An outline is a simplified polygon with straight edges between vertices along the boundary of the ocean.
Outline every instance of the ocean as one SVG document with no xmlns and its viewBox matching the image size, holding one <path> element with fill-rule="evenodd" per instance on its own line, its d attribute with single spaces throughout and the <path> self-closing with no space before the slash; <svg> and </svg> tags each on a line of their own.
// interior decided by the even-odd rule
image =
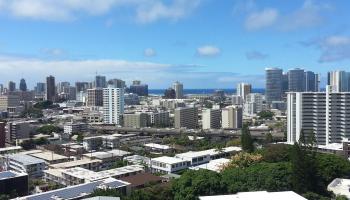
<svg viewBox="0 0 350 200">
<path fill-rule="evenodd" d="M 226 95 L 231 95 L 236 93 L 236 89 L 184 89 L 184 93 L 185 95 L 192 94 L 212 94 L 217 90 L 222 90 L 224 91 Z M 149 89 L 149 94 L 152 95 L 163 95 L 165 90 L 166 89 Z M 251 90 L 253 91 L 251 92 L 256 93 L 262 93 L 262 95 L 265 91 L 265 89 L 261 88 L 256 88 Z"/>
</svg>

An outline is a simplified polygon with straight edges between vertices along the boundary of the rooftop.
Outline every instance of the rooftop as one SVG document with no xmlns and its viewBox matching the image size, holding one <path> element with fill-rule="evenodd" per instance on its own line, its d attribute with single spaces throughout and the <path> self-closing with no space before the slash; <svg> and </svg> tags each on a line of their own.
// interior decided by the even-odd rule
<svg viewBox="0 0 350 200">
<path fill-rule="evenodd" d="M 176 153 L 176 157 L 183 158 L 191 158 L 204 156 L 209 155 L 211 156 L 216 155 L 221 151 L 217 149 L 207 149 L 209 150 L 199 151 L 190 151 L 185 153 L 177 154 Z M 241 147 L 236 147 L 232 146 L 230 147 L 226 147 L 221 150 L 223 152 L 229 153 L 228 152 L 240 151 L 242 150 Z"/>
<path fill-rule="evenodd" d="M 104 152 L 102 152 L 102 151 L 90 153 L 84 154 L 84 156 L 89 157 L 91 157 L 101 159 L 109 158 L 114 157 L 123 157 L 123 156 L 131 154 L 130 152 L 125 151 L 117 149 L 115 149 L 110 151 Z"/>
<path fill-rule="evenodd" d="M 141 173 L 136 175 L 125 177 L 119 179 L 126 182 L 129 182 L 131 185 L 131 187 L 136 187 L 144 185 L 150 182 L 161 182 L 164 178 L 157 176 L 154 175 L 150 173 Z"/>
<path fill-rule="evenodd" d="M 2 171 L 4 172 L 0 172 L 0 180 L 5 179 L 13 178 L 15 177 L 28 175 L 25 173 L 19 173 L 11 171 Z"/>
<path fill-rule="evenodd" d="M 46 161 L 50 161 L 61 160 L 68 159 L 68 157 L 54 153 L 54 152 L 45 151 L 45 152 L 30 154 L 31 156 L 42 159 Z"/>
<path fill-rule="evenodd" d="M 0 154 L 3 152 L 11 151 L 16 150 L 20 150 L 23 148 L 20 146 L 12 146 L 10 147 L 0 148 Z"/>
<path fill-rule="evenodd" d="M 344 179 L 336 178 L 328 185 L 327 189 L 337 195 L 345 195 L 349 200 L 350 196 L 350 179 Z"/>
<path fill-rule="evenodd" d="M 14 160 L 18 162 L 23 164 L 24 165 L 29 165 L 41 163 L 45 163 L 45 161 L 41 159 L 33 157 L 34 156 L 31 156 L 23 154 L 14 154 L 9 156 L 9 158 L 12 160 Z"/>
<path fill-rule="evenodd" d="M 82 165 L 91 163 L 102 162 L 101 160 L 95 159 L 80 159 L 82 160 L 77 160 L 66 162 L 50 165 L 50 167 L 55 168 L 71 168 Z"/>
<path fill-rule="evenodd" d="M 182 159 L 173 157 L 166 156 L 162 156 L 162 157 L 153 158 L 150 160 L 160 162 L 168 164 L 174 164 L 182 162 L 185 162 Z"/>
<path fill-rule="evenodd" d="M 163 145 L 154 143 L 147 143 L 149 144 L 144 144 L 145 147 L 153 148 L 158 149 L 166 150 L 171 149 L 171 147 L 167 145 Z"/>
<path fill-rule="evenodd" d="M 224 165 L 229 163 L 230 161 L 230 159 L 221 158 L 219 159 L 212 160 L 208 163 L 204 164 L 189 168 L 195 170 L 203 169 L 206 169 L 211 171 L 220 172 L 222 168 Z"/>
<path fill-rule="evenodd" d="M 281 200 L 285 199 L 292 200 L 307 200 L 307 199 L 297 194 L 292 191 L 276 192 L 259 191 L 255 192 L 245 192 L 239 193 L 232 195 L 225 195 L 211 196 L 207 196 L 199 197 L 200 200 L 250 200 L 254 199 L 265 200 Z"/>
<path fill-rule="evenodd" d="M 73 186 L 72 186 L 59 189 L 46 192 L 32 195 L 18 198 L 21 200 L 47 200 L 68 199 L 76 199 L 84 197 L 86 197 L 98 188 L 120 188 L 129 185 L 129 183 L 114 179 L 115 178 L 110 178 L 102 180 Z"/>
</svg>

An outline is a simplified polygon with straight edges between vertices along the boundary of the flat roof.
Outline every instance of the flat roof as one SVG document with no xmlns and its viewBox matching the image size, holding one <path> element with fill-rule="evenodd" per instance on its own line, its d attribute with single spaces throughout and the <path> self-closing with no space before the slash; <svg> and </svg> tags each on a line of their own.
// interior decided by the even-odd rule
<svg viewBox="0 0 350 200">
<path fill-rule="evenodd" d="M 71 168 L 82 165 L 92 163 L 97 163 L 97 162 L 101 163 L 102 161 L 98 159 L 88 159 L 84 158 L 86 159 L 77 160 L 66 162 L 55 164 L 50 165 L 50 167 L 55 168 L 61 168 L 65 169 L 67 168 Z"/>
<path fill-rule="evenodd" d="M 79 167 L 72 168 L 64 170 L 63 173 L 67 174 L 71 176 L 86 180 L 93 181 L 104 179 L 110 177 L 118 176 L 134 172 L 144 171 L 144 166 L 140 165 L 128 165 L 130 166 L 126 166 L 118 168 L 102 171 L 96 172 L 86 169 Z"/>
<path fill-rule="evenodd" d="M 19 173 L 11 171 L 2 171 L 4 172 L 0 172 L 0 180 L 12 178 L 16 177 L 28 175 L 25 173 Z"/>
<path fill-rule="evenodd" d="M 217 159 L 209 161 L 209 163 L 204 164 L 193 167 L 191 167 L 189 168 L 193 170 L 206 169 L 211 171 L 220 172 L 222 169 L 222 167 L 230 162 L 230 159 L 222 158 L 218 159 Z"/>
<path fill-rule="evenodd" d="M 153 148 L 165 150 L 172 149 L 171 147 L 167 145 L 163 145 L 154 143 L 147 143 L 149 144 L 144 144 L 145 147 Z"/>
<path fill-rule="evenodd" d="M 336 178 L 328 185 L 327 189 L 337 195 L 345 195 L 349 200 L 350 196 L 350 179 L 346 179 Z"/>
<path fill-rule="evenodd" d="M 47 200 L 68 199 L 75 199 L 88 196 L 90 194 L 95 190 L 98 188 L 108 187 L 109 188 L 118 188 L 127 186 L 129 183 L 112 178 L 102 180 L 88 183 L 72 186 L 50 191 L 32 195 L 27 196 L 18 198 L 21 200 Z"/>
<path fill-rule="evenodd" d="M 30 165 L 34 164 L 45 163 L 45 161 L 41 159 L 37 158 L 34 157 L 29 155 L 23 154 L 13 154 L 8 157 L 12 160 L 14 160 L 18 162 L 23 164 L 24 165 Z"/>
<path fill-rule="evenodd" d="M 190 151 L 185 153 L 177 154 L 176 153 L 175 157 L 186 158 L 192 158 L 204 156 L 209 155 L 211 156 L 216 155 L 219 153 L 218 149 L 207 149 L 209 150 L 199 151 Z M 226 147 L 222 149 L 222 153 L 223 152 L 229 153 L 228 152 L 240 151 L 242 150 L 241 147 L 236 147 L 232 146 L 230 147 Z"/>
<path fill-rule="evenodd" d="M 307 200 L 307 199 L 303 197 L 292 191 L 274 192 L 260 191 L 256 191 L 258 192 L 244 192 L 231 195 L 227 195 L 209 196 L 203 196 L 198 198 L 201 200 L 250 200 L 255 199 L 264 200 L 279 200 L 283 199 L 294 200 Z"/>
<path fill-rule="evenodd" d="M 23 148 L 20 146 L 9 146 L 11 147 L 0 148 L 0 153 L 3 152 L 15 150 L 20 150 Z"/>
<path fill-rule="evenodd" d="M 54 153 L 55 152 L 43 151 L 45 152 L 30 154 L 30 155 L 34 157 L 42 159 L 46 161 L 52 161 L 68 159 L 68 157 Z"/>
<path fill-rule="evenodd" d="M 160 162 L 168 164 L 174 164 L 183 162 L 185 161 L 179 158 L 166 156 L 162 156 L 162 157 L 153 158 L 150 160 Z"/>
<path fill-rule="evenodd" d="M 114 157 L 119 157 L 127 155 L 128 155 L 132 154 L 129 152 L 117 149 L 116 149 L 109 151 L 105 152 L 101 151 L 97 152 L 89 153 L 84 154 L 84 156 L 88 157 L 92 157 L 100 159 L 102 159 Z"/>
</svg>

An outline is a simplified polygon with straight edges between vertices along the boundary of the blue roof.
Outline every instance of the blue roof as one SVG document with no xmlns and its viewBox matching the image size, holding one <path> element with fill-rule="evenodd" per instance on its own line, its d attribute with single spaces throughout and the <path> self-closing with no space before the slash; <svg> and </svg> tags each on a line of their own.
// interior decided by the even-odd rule
<svg viewBox="0 0 350 200">
<path fill-rule="evenodd" d="M 109 179 L 102 180 L 89 183 L 82 184 L 74 186 L 72 186 L 60 189 L 46 192 L 28 196 L 27 197 L 23 197 L 20 199 L 31 200 L 55 200 L 58 198 L 70 200 L 68 199 L 75 199 L 80 197 L 84 197 L 90 194 L 100 186 L 102 185 L 107 187 L 110 188 L 118 188 L 123 187 L 129 185 L 126 183 L 113 178 L 109 178 Z"/>
<path fill-rule="evenodd" d="M 6 179 L 16 177 L 17 174 L 13 172 L 9 171 L 3 171 L 5 172 L 0 172 L 0 181 L 2 179 Z"/>
<path fill-rule="evenodd" d="M 33 157 L 34 156 L 31 156 L 23 154 L 12 154 L 14 155 L 10 155 L 9 157 L 11 160 L 15 160 L 21 163 L 23 163 L 23 165 L 29 165 L 41 163 L 45 163 L 45 161 L 41 159 Z"/>
</svg>

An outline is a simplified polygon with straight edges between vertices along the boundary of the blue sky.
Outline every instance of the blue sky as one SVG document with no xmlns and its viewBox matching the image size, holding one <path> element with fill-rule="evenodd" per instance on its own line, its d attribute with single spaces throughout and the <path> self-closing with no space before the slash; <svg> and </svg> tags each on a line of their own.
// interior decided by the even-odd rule
<svg viewBox="0 0 350 200">
<path fill-rule="evenodd" d="M 148 83 L 150 88 L 168 88 L 174 81 L 178 80 L 184 83 L 185 88 L 234 88 L 238 82 L 251 82 L 255 88 L 264 88 L 264 68 L 274 66 L 286 69 L 299 67 L 320 73 L 324 81 L 327 71 L 338 69 L 348 70 L 350 62 L 350 15 L 348 11 L 350 1 L 345 0 L 218 0 L 68 0 L 0 0 L 0 64 L 1 76 L 0 83 L 6 84 L 10 79 L 19 82 L 21 76 L 25 78 L 30 86 L 45 79 L 48 74 L 56 75 L 58 81 L 91 81 L 96 72 L 111 78 L 121 78 L 129 83 L 136 78 Z"/>
</svg>

